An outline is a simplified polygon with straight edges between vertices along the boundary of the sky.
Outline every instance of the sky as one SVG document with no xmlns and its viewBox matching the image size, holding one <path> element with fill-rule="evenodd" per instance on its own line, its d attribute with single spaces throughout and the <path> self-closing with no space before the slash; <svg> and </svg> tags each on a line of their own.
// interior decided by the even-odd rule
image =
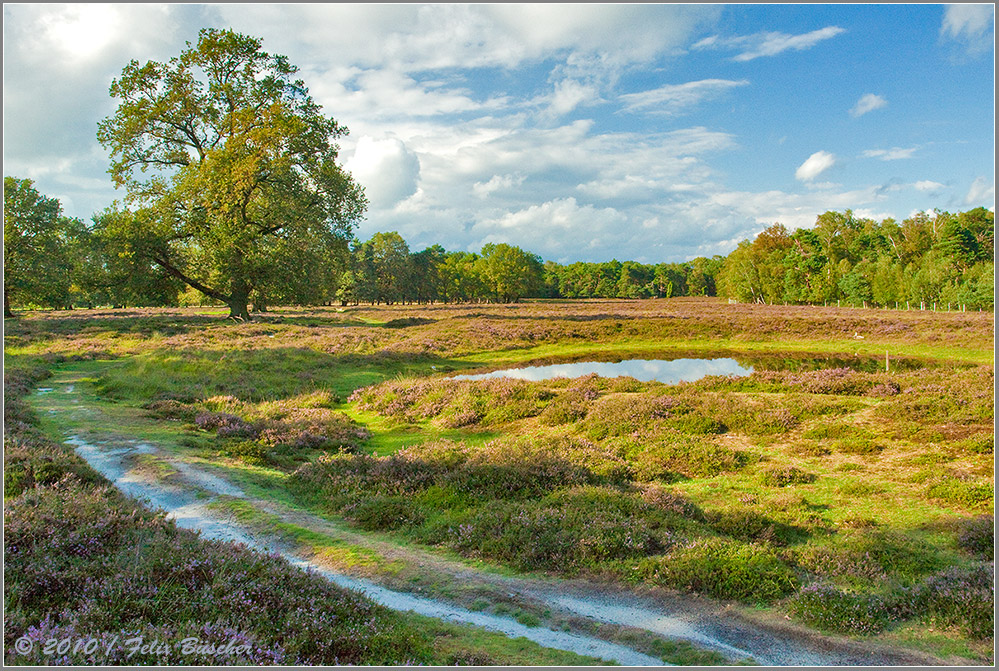
<svg viewBox="0 0 999 671">
<path fill-rule="evenodd" d="M 380 231 L 399 231 L 414 252 L 437 243 L 449 250 L 478 251 L 487 242 L 516 245 L 559 263 L 618 259 L 658 264 L 726 253 L 775 222 L 792 229 L 812 226 L 819 213 L 852 209 L 860 217 L 901 219 L 933 209 L 955 212 L 983 206 L 994 210 L 995 134 L 994 5 L 834 4 L 823 5 L 529 4 L 438 5 L 318 4 L 5 4 L 3 10 L 3 175 L 32 179 L 40 193 L 60 199 L 66 214 L 87 221 L 125 194 L 112 186 L 107 152 L 96 140 L 97 124 L 116 110 L 107 89 L 131 59 L 164 61 L 179 54 L 204 27 L 227 28 L 262 39 L 265 51 L 287 55 L 325 112 L 351 131 L 340 143 L 342 163 L 364 187 L 371 205 L 355 236 L 363 240 Z"/>
</svg>

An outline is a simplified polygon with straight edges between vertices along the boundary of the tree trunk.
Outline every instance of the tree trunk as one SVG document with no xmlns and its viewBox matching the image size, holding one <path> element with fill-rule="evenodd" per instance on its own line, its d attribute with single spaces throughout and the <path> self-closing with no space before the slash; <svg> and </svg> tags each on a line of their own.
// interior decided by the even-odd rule
<svg viewBox="0 0 999 671">
<path fill-rule="evenodd" d="M 12 318 L 15 316 L 12 311 L 10 306 L 8 293 L 5 288 L 4 293 L 4 318 Z"/>
<path fill-rule="evenodd" d="M 232 296 L 227 303 L 231 311 L 227 318 L 234 321 L 249 322 L 251 319 L 248 308 L 248 302 L 247 297 L 239 298 Z"/>
<path fill-rule="evenodd" d="M 251 320 L 248 309 L 250 289 L 242 279 L 237 279 L 232 282 L 232 289 L 230 294 L 225 301 L 231 310 L 228 319 L 236 321 L 247 322 Z"/>
</svg>

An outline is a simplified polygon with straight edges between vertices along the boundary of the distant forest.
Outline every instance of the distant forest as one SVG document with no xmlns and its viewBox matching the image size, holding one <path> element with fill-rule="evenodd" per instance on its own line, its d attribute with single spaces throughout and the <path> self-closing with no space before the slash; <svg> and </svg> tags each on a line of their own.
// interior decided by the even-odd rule
<svg viewBox="0 0 999 671">
<path fill-rule="evenodd" d="M 297 305 L 489 302 L 514 302 L 526 298 L 664 298 L 682 296 L 723 296 L 743 302 L 803 304 L 840 304 L 915 308 L 992 309 L 994 304 L 994 213 L 982 207 L 955 214 L 947 212 L 920 213 L 900 222 L 856 217 L 850 210 L 820 214 L 813 228 L 790 231 L 776 223 L 751 240 L 745 240 L 728 256 L 703 257 L 680 263 L 643 264 L 631 261 L 556 263 L 508 244 L 486 244 L 479 253 L 448 251 L 438 244 L 414 253 L 398 232 L 377 233 L 368 241 L 344 240 L 332 252 L 298 254 L 291 248 L 273 258 L 285 260 L 266 267 L 268 296 L 257 290 L 249 297 L 257 312 L 271 305 Z M 186 306 L 218 303 L 165 271 L 134 245 L 122 249 L 114 232 L 127 214 L 111 210 L 95 217 L 92 225 L 62 216 L 59 202 L 36 192 L 30 180 L 5 179 L 5 307 L 34 308 Z"/>
</svg>

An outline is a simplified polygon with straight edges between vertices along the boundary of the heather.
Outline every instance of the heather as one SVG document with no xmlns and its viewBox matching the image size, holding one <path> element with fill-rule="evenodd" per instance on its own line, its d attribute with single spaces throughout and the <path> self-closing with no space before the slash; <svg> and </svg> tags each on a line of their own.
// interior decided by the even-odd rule
<svg viewBox="0 0 999 671">
<path fill-rule="evenodd" d="M 540 659 L 562 664 L 574 661 L 572 655 L 558 656 L 506 645 L 460 628 L 397 614 L 337 586 L 315 573 L 302 571 L 277 555 L 263 554 L 236 543 L 206 540 L 121 495 L 68 448 L 50 441 L 33 425 L 38 419 L 24 402 L 24 394 L 47 375 L 44 366 L 5 371 L 4 557 L 6 665 L 377 665 L 448 664 L 474 659 L 494 664 L 531 662 Z M 44 648 L 51 640 L 83 643 L 49 653 Z M 29 654 L 19 654 L 13 643 L 23 637 L 34 644 Z M 153 644 L 144 650 L 133 650 L 129 639 Z M 310 399 L 315 406 L 330 400 L 322 395 Z M 180 643 L 185 639 L 198 640 L 188 651 Z M 279 417 L 286 411 L 278 405 L 270 411 Z M 215 429 L 227 424 L 224 416 Z"/>
<path fill-rule="evenodd" d="M 177 454 L 208 461 L 267 496 L 344 522 L 356 531 L 510 569 L 691 593 L 773 610 L 825 631 L 879 638 L 908 627 L 931 627 L 979 652 L 989 639 L 992 591 L 980 587 L 993 542 L 993 387 L 991 315 L 725 304 L 703 299 L 681 300 L 368 307 L 275 310 L 246 325 L 188 322 L 185 310 L 146 311 L 122 322 L 111 312 L 87 320 L 49 313 L 18 321 L 8 335 L 8 355 L 27 362 L 56 357 L 115 360 L 82 364 L 95 373 L 87 388 L 110 411 L 134 414 L 177 442 Z M 756 371 L 744 377 L 716 376 L 674 385 L 619 378 L 453 380 L 451 374 L 522 364 L 690 356 L 733 358 Z M 12 469 L 13 487 L 23 492 L 54 476 L 21 466 Z M 29 409 L 14 403 L 9 412 L 31 421 Z M 69 470 L 52 455 L 58 477 Z"/>
</svg>

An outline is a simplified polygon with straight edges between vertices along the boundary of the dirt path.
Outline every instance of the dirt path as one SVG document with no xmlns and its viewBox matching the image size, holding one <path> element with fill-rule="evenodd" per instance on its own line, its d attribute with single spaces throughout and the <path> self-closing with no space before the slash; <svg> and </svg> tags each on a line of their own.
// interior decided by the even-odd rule
<svg viewBox="0 0 999 671">
<path fill-rule="evenodd" d="M 482 627 L 514 637 L 522 636 L 544 646 L 590 655 L 629 666 L 663 665 L 663 660 L 609 639 L 637 630 L 645 636 L 690 643 L 697 648 L 715 651 L 733 663 L 750 660 L 762 665 L 940 665 L 938 658 L 818 635 L 789 623 L 709 600 L 657 590 L 640 591 L 582 581 L 503 575 L 479 569 L 419 547 L 399 545 L 349 530 L 316 515 L 272 501 L 249 498 L 239 487 L 211 472 L 207 466 L 187 462 L 152 443 L 113 437 L 97 408 L 85 407 L 71 375 L 47 381 L 52 386 L 36 391 L 36 406 L 47 412 L 69 412 L 82 431 L 65 438 L 87 462 L 127 494 L 164 510 L 182 527 L 199 530 L 204 537 L 236 541 L 263 551 L 277 552 L 296 565 L 318 571 L 336 584 L 359 592 L 388 607 Z M 371 551 L 383 559 L 407 567 L 404 577 L 377 571 L 366 577 L 344 574 L 278 536 L 241 524 L 211 503 L 237 498 L 278 519 Z M 471 595 L 483 596 L 487 601 L 516 604 L 530 611 L 551 613 L 547 621 L 559 621 L 567 631 L 523 624 L 512 618 L 468 608 Z M 455 586 L 460 594 L 444 600 L 440 591 L 428 590 L 434 598 L 412 592 L 433 584 Z M 49 394 L 60 403 L 45 404 Z M 406 582 L 414 573 L 422 579 Z M 162 467 L 150 468 L 150 459 Z"/>
</svg>

